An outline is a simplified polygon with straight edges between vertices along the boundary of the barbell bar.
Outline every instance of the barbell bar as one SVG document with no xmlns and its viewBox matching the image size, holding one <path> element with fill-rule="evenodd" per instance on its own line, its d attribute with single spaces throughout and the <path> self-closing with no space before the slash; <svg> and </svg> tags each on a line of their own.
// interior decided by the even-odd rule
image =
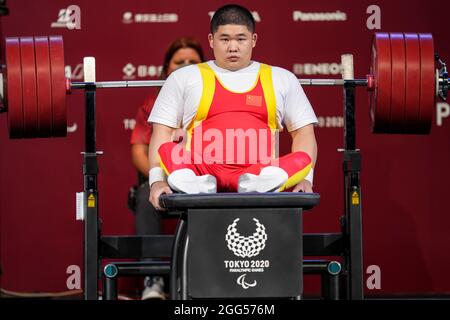
<svg viewBox="0 0 450 320">
<path fill-rule="evenodd" d="M 444 62 L 435 55 L 432 34 L 399 33 L 375 33 L 372 42 L 370 73 L 363 79 L 353 79 L 353 67 L 351 61 L 350 75 L 340 79 L 298 79 L 301 86 L 366 86 L 369 93 L 369 101 L 373 133 L 397 133 L 426 134 L 430 132 L 433 111 L 435 106 L 436 95 L 446 100 L 449 85 L 447 69 Z M 85 82 L 72 82 L 65 77 L 63 40 L 61 36 L 45 36 L 41 37 L 20 37 L 5 38 L 5 65 L 2 71 L 3 79 L 3 112 L 7 111 L 10 138 L 58 137 L 65 136 L 67 124 L 66 96 L 74 89 L 84 89 L 89 86 L 101 88 L 159 87 L 165 84 L 165 80 L 131 81 L 95 81 L 95 59 L 85 60 L 92 64 L 90 69 L 85 67 Z M 441 66 L 440 70 L 435 68 L 437 60 Z"/>
<path fill-rule="evenodd" d="M 111 81 L 89 82 L 70 82 L 69 87 L 72 89 L 83 89 L 91 85 L 95 86 L 97 88 L 120 88 L 153 87 L 159 87 L 164 86 L 165 80 L 125 80 L 123 81 Z M 345 81 L 353 83 L 357 86 L 367 86 L 367 79 L 343 80 L 345 79 L 299 79 L 299 83 L 303 86 L 344 86 Z"/>
</svg>

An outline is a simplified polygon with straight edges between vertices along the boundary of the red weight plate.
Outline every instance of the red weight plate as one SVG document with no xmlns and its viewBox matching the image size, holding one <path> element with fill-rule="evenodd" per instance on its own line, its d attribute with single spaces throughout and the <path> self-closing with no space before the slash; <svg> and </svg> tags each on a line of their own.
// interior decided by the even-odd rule
<svg viewBox="0 0 450 320">
<path fill-rule="evenodd" d="M 392 70 L 391 65 L 391 51 L 389 34 L 385 33 L 376 33 L 374 36 L 372 45 L 371 66 L 371 74 L 373 74 L 375 78 L 375 90 L 369 93 L 370 105 L 370 112 L 372 120 L 372 131 L 375 133 L 383 133 L 389 130 L 391 94 L 391 74 Z"/>
<path fill-rule="evenodd" d="M 436 84 L 435 75 L 435 61 L 433 39 L 431 34 L 419 34 L 421 67 L 420 104 L 420 127 L 417 133 L 424 134 L 428 134 L 431 129 L 433 111 L 435 108 L 436 101 L 435 88 Z"/>
<path fill-rule="evenodd" d="M 22 99 L 22 77 L 20 53 L 20 46 L 18 38 L 6 38 L 5 45 L 5 62 L 7 66 L 6 72 L 5 85 L 6 88 L 5 93 L 5 100 L 7 103 L 8 113 L 7 111 L 8 118 L 9 138 L 22 138 L 24 125 Z"/>
<path fill-rule="evenodd" d="M 415 133 L 420 126 L 419 122 L 420 100 L 420 48 L 418 34 L 405 34 L 406 70 L 406 89 L 405 112 L 406 110 L 404 128 L 405 133 Z"/>
<path fill-rule="evenodd" d="M 37 82 L 37 90 L 38 112 L 38 119 L 39 137 L 50 137 L 52 134 L 52 97 L 51 82 L 50 67 L 49 48 L 48 37 L 34 37 L 35 47 L 36 70 Z"/>
<path fill-rule="evenodd" d="M 406 78 L 405 44 L 404 37 L 402 33 L 390 33 L 391 49 L 391 63 L 392 67 L 391 90 L 391 103 L 390 110 L 389 133 L 403 133 L 403 129 L 405 116 L 405 97 L 406 91 L 405 87 L 406 83 L 405 76 Z"/>
<path fill-rule="evenodd" d="M 19 38 L 20 43 L 22 75 L 22 94 L 23 102 L 24 124 L 24 137 L 38 137 L 38 121 L 37 96 L 36 73 L 35 55 L 34 44 L 34 39 L 30 37 Z"/>
<path fill-rule="evenodd" d="M 53 136 L 58 137 L 62 137 L 67 135 L 67 114 L 65 98 L 66 92 L 66 83 L 65 72 L 64 57 L 63 40 L 61 36 L 49 36 L 50 62 L 51 70 L 52 92 L 53 127 Z"/>
</svg>

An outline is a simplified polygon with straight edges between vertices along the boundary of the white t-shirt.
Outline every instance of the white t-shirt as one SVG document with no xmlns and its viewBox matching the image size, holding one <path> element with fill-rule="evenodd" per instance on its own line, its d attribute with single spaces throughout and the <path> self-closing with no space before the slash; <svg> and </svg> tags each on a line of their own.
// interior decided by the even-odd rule
<svg viewBox="0 0 450 320">
<path fill-rule="evenodd" d="M 195 116 L 202 95 L 203 87 L 202 79 L 199 68 L 195 65 L 190 65 L 172 72 L 163 86 L 156 100 L 147 122 L 159 123 L 174 128 L 181 128 L 186 129 Z M 295 75 L 285 69 L 277 67 L 272 67 L 272 77 L 276 100 L 277 119 L 278 127 L 281 131 L 284 124 L 289 132 L 318 121 L 311 105 Z M 248 67 L 236 71 L 232 71 L 220 68 L 212 61 L 207 61 L 208 65 L 212 68 L 226 88 L 236 92 L 246 92 L 254 85 L 260 66 L 259 62 L 252 61 Z"/>
</svg>

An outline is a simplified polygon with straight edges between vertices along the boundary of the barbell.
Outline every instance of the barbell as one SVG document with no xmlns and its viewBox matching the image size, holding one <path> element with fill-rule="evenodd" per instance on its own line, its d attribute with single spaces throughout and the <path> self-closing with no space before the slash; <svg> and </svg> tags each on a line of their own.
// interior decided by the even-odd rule
<svg viewBox="0 0 450 320">
<path fill-rule="evenodd" d="M 435 55 L 432 34 L 396 33 L 375 33 L 372 42 L 370 73 L 363 79 L 299 79 L 300 84 L 307 86 L 342 86 L 348 84 L 367 87 L 369 94 L 369 101 L 373 133 L 395 133 L 426 134 L 430 132 L 433 112 L 438 94 L 445 101 L 448 90 L 448 75 L 445 64 Z M 89 85 L 98 88 L 116 88 L 162 86 L 165 82 L 161 80 L 145 81 L 125 81 L 85 82 L 72 82 L 65 77 L 64 49 L 62 36 L 36 36 L 34 37 L 6 37 L 5 48 L 5 63 L 2 70 L 3 82 L 3 95 L 1 111 L 7 112 L 9 133 L 10 138 L 61 137 L 67 134 L 67 122 L 66 95 L 71 93 L 72 89 L 82 89 Z M 440 62 L 441 68 L 436 70 L 436 60 Z"/>
</svg>

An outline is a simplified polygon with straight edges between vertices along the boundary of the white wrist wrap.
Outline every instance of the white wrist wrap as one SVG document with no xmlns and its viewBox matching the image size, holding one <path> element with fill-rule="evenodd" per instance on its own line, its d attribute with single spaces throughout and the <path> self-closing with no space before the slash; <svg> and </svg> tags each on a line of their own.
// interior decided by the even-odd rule
<svg viewBox="0 0 450 320">
<path fill-rule="evenodd" d="M 312 167 L 311 169 L 307 175 L 304 179 L 309 181 L 311 184 L 312 186 L 313 184 L 313 180 L 314 170 Z"/>
<path fill-rule="evenodd" d="M 149 172 L 149 186 L 151 187 L 153 183 L 160 181 L 166 181 L 166 177 L 167 178 L 165 173 L 161 167 L 153 167 Z"/>
</svg>

